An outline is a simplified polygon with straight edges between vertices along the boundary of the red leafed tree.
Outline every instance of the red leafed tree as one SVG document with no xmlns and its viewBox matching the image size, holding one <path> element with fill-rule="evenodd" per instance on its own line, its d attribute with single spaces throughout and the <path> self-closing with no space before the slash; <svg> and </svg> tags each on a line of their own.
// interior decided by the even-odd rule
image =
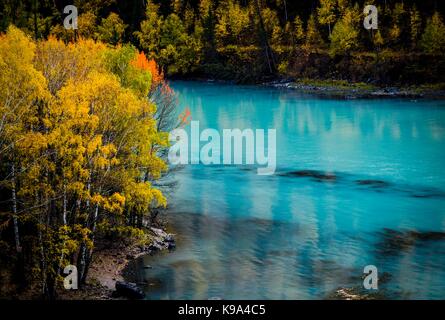
<svg viewBox="0 0 445 320">
<path fill-rule="evenodd" d="M 136 68 L 141 70 L 148 71 L 152 77 L 152 85 L 149 94 L 149 98 L 156 104 L 157 108 L 155 116 L 158 131 L 163 132 L 168 132 L 179 126 L 177 115 L 177 106 L 178 104 L 175 93 L 170 87 L 158 65 L 154 59 L 148 60 L 144 52 L 139 52 L 131 62 L 131 65 Z"/>
</svg>

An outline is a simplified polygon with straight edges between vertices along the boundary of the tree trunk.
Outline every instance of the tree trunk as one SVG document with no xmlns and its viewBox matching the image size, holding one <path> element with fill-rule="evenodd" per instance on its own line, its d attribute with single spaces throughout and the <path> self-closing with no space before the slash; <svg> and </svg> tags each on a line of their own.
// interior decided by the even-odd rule
<svg viewBox="0 0 445 320">
<path fill-rule="evenodd" d="M 94 246 L 89 251 L 86 255 L 85 260 L 85 265 L 82 276 L 80 281 L 82 284 L 86 283 L 86 280 L 90 264 L 92 259 Z M 94 215 L 91 236 L 92 234 L 92 244 L 94 245 L 96 227 L 97 223 L 99 206 L 97 204 L 96 206 Z"/>
<path fill-rule="evenodd" d="M 67 200 L 66 183 L 64 183 L 63 190 L 63 217 L 62 215 L 63 225 L 66 226 L 67 224 Z M 58 268 L 57 274 L 60 274 L 64 257 L 64 253 L 62 252 L 59 263 Z M 62 246 L 62 249 L 64 249 L 65 245 L 65 241 Z"/>
<path fill-rule="evenodd" d="M 79 286 L 83 284 L 82 280 L 84 279 L 84 275 L 86 264 L 86 247 L 85 243 L 82 243 L 80 247 L 79 252 L 77 264 L 79 284 Z"/>
<path fill-rule="evenodd" d="M 15 168 L 15 164 L 13 164 L 11 169 L 12 171 L 12 206 L 13 216 L 14 234 L 16 249 L 17 254 L 21 253 L 22 247 L 21 249 L 20 242 L 19 229 L 18 225 L 17 212 L 17 206 L 16 185 L 16 179 Z"/>
<path fill-rule="evenodd" d="M 283 0 L 284 7 L 285 13 L 285 22 L 287 23 L 288 21 L 288 17 L 287 4 L 286 0 Z"/>
<path fill-rule="evenodd" d="M 261 13 L 259 2 L 259 0 L 255 0 L 255 4 L 260 24 L 260 36 L 265 52 L 265 56 L 268 64 L 269 70 L 271 74 L 275 73 L 276 68 L 272 50 L 271 49 L 269 44 L 268 39 L 267 33 L 265 28 L 263 19 Z"/>
</svg>

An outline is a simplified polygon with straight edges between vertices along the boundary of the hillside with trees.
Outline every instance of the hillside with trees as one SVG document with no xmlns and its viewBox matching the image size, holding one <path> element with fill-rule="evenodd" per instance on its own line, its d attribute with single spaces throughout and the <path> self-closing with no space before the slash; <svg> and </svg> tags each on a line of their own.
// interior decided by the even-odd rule
<svg viewBox="0 0 445 320">
<path fill-rule="evenodd" d="M 79 10 L 79 28 L 76 32 L 63 29 L 63 9 L 70 1 L 9 1 L 0 4 L 1 17 L 0 28 L 5 31 L 10 22 L 38 39 L 54 35 L 67 42 L 80 38 L 90 38 L 114 45 L 128 42 L 145 51 L 150 59 L 156 59 L 168 77 L 194 77 L 233 80 L 240 82 L 256 82 L 283 77 L 348 80 L 385 85 L 399 85 L 443 82 L 445 38 L 444 10 L 439 0 L 418 1 L 414 0 L 397 1 L 377 0 L 307 0 L 303 1 L 271 0 L 173 0 L 166 1 L 146 0 L 119 1 L 115 0 L 99 1 L 95 0 L 73 1 Z M 378 30 L 366 30 L 363 26 L 364 15 L 363 8 L 371 3 L 378 7 Z"/>
</svg>

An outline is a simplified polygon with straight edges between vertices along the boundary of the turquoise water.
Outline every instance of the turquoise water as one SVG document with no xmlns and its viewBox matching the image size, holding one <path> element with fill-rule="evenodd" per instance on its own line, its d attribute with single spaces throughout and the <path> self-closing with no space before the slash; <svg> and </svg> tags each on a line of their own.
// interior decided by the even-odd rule
<svg viewBox="0 0 445 320">
<path fill-rule="evenodd" d="M 254 166 L 217 166 L 189 165 L 176 172 L 173 177 L 177 184 L 169 196 L 169 220 L 177 234 L 177 248 L 173 252 L 140 258 L 133 266 L 140 281 L 148 281 L 145 287 L 149 299 L 322 299 L 340 287 L 361 287 L 363 268 L 367 265 L 375 265 L 381 274 L 389 275 L 389 281 L 380 284 L 381 294 L 394 299 L 445 299 L 445 241 L 441 232 L 445 232 L 445 101 L 377 100 L 343 100 L 325 99 L 277 89 L 192 82 L 174 82 L 173 86 L 178 95 L 181 108 L 190 107 L 192 120 L 199 120 L 201 128 L 277 129 L 277 171 L 273 176 L 258 176 Z M 148 264 L 153 268 L 143 269 Z"/>
</svg>

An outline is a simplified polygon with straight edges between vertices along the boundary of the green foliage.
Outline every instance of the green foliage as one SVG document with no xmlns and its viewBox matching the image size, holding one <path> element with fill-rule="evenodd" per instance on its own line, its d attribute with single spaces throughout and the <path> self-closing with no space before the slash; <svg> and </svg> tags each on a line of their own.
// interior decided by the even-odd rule
<svg viewBox="0 0 445 320">
<path fill-rule="evenodd" d="M 384 45 L 384 40 L 381 34 L 380 30 L 377 30 L 377 31 L 373 37 L 373 43 L 376 48 L 379 49 Z"/>
<path fill-rule="evenodd" d="M 268 8 L 263 9 L 261 14 L 264 22 L 266 34 L 268 38 L 272 47 L 278 48 L 283 42 L 284 36 L 277 13 L 275 11 Z"/>
<path fill-rule="evenodd" d="M 324 43 L 318 28 L 315 16 L 314 14 L 311 14 L 307 23 L 306 38 L 306 45 L 314 47 L 319 47 L 323 45 L 323 43 Z"/>
<path fill-rule="evenodd" d="M 186 73 L 192 71 L 199 61 L 200 54 L 202 47 L 200 36 L 202 32 L 200 28 L 195 28 L 195 34 L 188 34 L 187 25 L 192 26 L 193 17 L 190 9 L 188 12 L 189 19 L 186 25 L 177 14 L 173 13 L 168 16 L 164 19 L 158 15 L 159 6 L 149 1 L 146 8 L 146 18 L 141 24 L 141 31 L 135 33 L 142 48 L 146 49 L 151 58 L 155 58 L 159 62 L 161 66 L 166 68 L 168 74 Z"/>
<path fill-rule="evenodd" d="M 137 57 L 138 51 L 133 45 L 125 44 L 124 46 L 105 50 L 104 55 L 104 62 L 107 69 L 118 77 L 121 83 L 124 87 L 131 88 L 141 96 L 143 97 L 147 97 L 152 83 L 152 77 L 149 71 L 140 69 L 134 66 L 132 63 Z"/>
<path fill-rule="evenodd" d="M 221 3 L 216 12 L 217 20 L 215 28 L 216 38 L 216 42 L 219 49 L 230 44 L 242 45 L 245 41 L 251 26 L 249 8 L 243 8 L 236 2 L 232 0 L 229 0 Z"/>
<path fill-rule="evenodd" d="M 394 47 L 399 46 L 402 42 L 404 33 L 406 30 L 407 21 L 406 20 L 406 13 L 405 7 L 403 3 L 396 3 L 392 11 L 391 12 L 392 24 L 389 30 L 388 35 L 388 42 Z"/>
<path fill-rule="evenodd" d="M 415 4 L 410 12 L 410 35 L 412 46 L 412 47 L 416 47 L 419 38 L 421 33 L 421 29 L 422 21 L 420 14 L 420 13 L 415 6 Z"/>
<path fill-rule="evenodd" d="M 0 36 L 0 117 L 2 121 L 0 128 L 0 183 L 3 192 L 8 198 L 8 205 L 0 207 L 0 226 L 4 227 L 5 219 L 14 221 L 14 232 L 18 256 L 23 253 L 30 257 L 24 267 L 37 272 L 36 279 L 48 298 L 53 298 L 61 270 L 68 264 L 78 264 L 81 284 L 85 281 L 93 251 L 98 225 L 107 226 L 121 236 L 140 237 L 143 219 L 149 217 L 151 209 L 166 206 L 166 198 L 151 184 L 168 168 L 156 151 L 167 144 L 166 135 L 158 132 L 155 118 L 156 106 L 147 98 L 152 86 L 152 75 L 158 82 L 160 76 L 143 54 L 130 45 L 112 47 L 85 39 L 70 45 L 54 38 L 36 43 L 15 27 L 10 27 L 5 35 Z"/>
<path fill-rule="evenodd" d="M 195 37 L 188 35 L 181 20 L 177 15 L 173 13 L 167 17 L 162 26 L 159 47 L 160 49 L 157 58 L 161 65 L 167 66 L 167 73 L 169 74 L 186 73 L 192 70 L 196 63 L 199 62 L 199 53 L 201 49 L 201 43 Z"/>
<path fill-rule="evenodd" d="M 431 18 L 427 22 L 424 33 L 423 33 L 421 41 L 421 46 L 426 53 L 435 54 L 440 54 L 444 52 L 445 48 L 445 26 L 441 16 L 438 12 L 435 12 Z"/>
<path fill-rule="evenodd" d="M 414 2 L 371 0 L 315 0 L 310 3 L 275 0 L 205 0 L 187 1 L 177 0 L 119 1 L 77 0 L 73 2 L 79 9 L 78 31 L 65 30 L 62 24 L 63 15 L 50 0 L 39 1 L 37 6 L 33 2 L 4 0 L 0 5 L 0 10 L 5 13 L 0 20 L 0 28 L 5 30 L 12 21 L 32 37 L 45 38 L 51 34 L 67 42 L 74 42 L 81 38 L 99 40 L 112 45 L 121 44 L 127 41 L 146 52 L 148 58 L 158 61 L 164 73 L 169 76 L 190 74 L 226 78 L 233 72 L 232 77 L 253 78 L 259 75 L 286 69 L 290 70 L 295 67 L 291 61 L 297 52 L 303 50 L 307 53 L 329 53 L 337 55 L 348 55 L 353 52 L 396 51 L 408 54 L 410 50 L 437 55 L 444 54 L 441 48 L 440 25 L 437 18 L 431 18 L 425 31 L 427 15 L 438 8 L 432 1 Z M 377 30 L 369 31 L 362 27 L 364 5 L 377 5 L 379 26 Z M 355 13 L 348 18 L 344 17 L 351 9 Z M 443 9 L 439 7 L 439 16 L 444 14 Z M 315 64 L 307 68 L 319 68 Z M 241 76 L 240 72 L 252 74 Z"/>
<path fill-rule="evenodd" d="M 335 21 L 336 19 L 335 8 L 337 0 L 320 0 L 320 6 L 319 6 L 317 11 L 318 15 L 317 14 L 319 24 L 322 25 L 328 25 L 329 29 L 329 36 L 331 33 L 331 26 Z"/>
<path fill-rule="evenodd" d="M 332 33 L 330 38 L 331 42 L 330 51 L 331 55 L 342 54 L 347 54 L 358 47 L 357 42 L 359 34 L 357 27 L 356 20 L 356 12 L 352 8 L 348 8 L 345 12 L 342 17 L 335 25 Z"/>
<path fill-rule="evenodd" d="M 159 6 L 153 3 L 152 0 L 148 0 L 146 7 L 146 18 L 142 22 L 140 27 L 140 31 L 136 31 L 135 34 L 138 40 L 141 47 L 148 52 L 149 56 L 153 59 L 159 52 L 160 41 L 161 35 L 161 28 L 163 23 L 163 19 L 158 15 Z"/>
<path fill-rule="evenodd" d="M 123 38 L 124 32 L 127 27 L 116 13 L 111 13 L 106 19 L 102 19 L 101 24 L 98 28 L 98 39 L 102 41 L 110 44 L 115 45 L 122 42 Z"/>
<path fill-rule="evenodd" d="M 301 20 L 300 16 L 297 15 L 294 20 L 293 27 L 294 25 L 294 35 L 295 39 L 298 44 L 303 43 L 305 38 L 305 33 L 303 25 L 303 21 Z"/>
</svg>

